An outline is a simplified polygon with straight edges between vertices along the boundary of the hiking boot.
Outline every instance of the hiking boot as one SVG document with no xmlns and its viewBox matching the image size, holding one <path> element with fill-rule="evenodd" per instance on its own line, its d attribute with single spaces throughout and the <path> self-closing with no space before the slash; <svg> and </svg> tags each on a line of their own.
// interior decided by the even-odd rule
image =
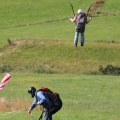
<svg viewBox="0 0 120 120">
<path fill-rule="evenodd" d="M 75 44 L 75 47 L 77 47 L 77 44 Z"/>
<path fill-rule="evenodd" d="M 82 44 L 81 42 L 81 46 L 84 46 L 83 42 Z"/>
</svg>

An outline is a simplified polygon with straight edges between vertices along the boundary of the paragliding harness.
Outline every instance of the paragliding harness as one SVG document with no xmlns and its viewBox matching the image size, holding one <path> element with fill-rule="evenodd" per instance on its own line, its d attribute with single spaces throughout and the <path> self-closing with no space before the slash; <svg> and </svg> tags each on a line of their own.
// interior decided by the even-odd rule
<svg viewBox="0 0 120 120">
<path fill-rule="evenodd" d="M 50 115 L 54 114 L 61 109 L 62 105 L 62 99 L 61 101 L 60 97 L 58 93 L 54 93 L 54 92 L 47 88 L 42 87 L 42 88 L 39 89 L 38 92 L 41 91 L 43 92 L 44 96 L 50 100 L 54 106 L 54 108 L 50 110 L 49 109 L 49 114 L 52 114 Z M 39 119 L 40 120 L 42 120 L 43 112 L 42 110 L 42 113 Z"/>
<path fill-rule="evenodd" d="M 85 30 L 85 26 L 87 22 L 87 18 L 85 13 L 79 13 L 81 14 L 77 14 L 76 17 L 76 32 L 83 33 Z"/>
<path fill-rule="evenodd" d="M 79 13 L 81 14 L 77 14 L 77 20 L 75 20 L 79 23 L 86 23 L 87 17 L 85 13 Z"/>
</svg>

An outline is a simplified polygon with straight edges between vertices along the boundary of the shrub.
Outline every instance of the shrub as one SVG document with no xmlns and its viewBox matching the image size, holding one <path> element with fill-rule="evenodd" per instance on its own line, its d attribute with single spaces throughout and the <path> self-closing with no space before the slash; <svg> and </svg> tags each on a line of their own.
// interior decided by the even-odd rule
<svg viewBox="0 0 120 120">
<path fill-rule="evenodd" d="M 99 67 L 99 70 L 102 74 L 107 75 L 120 75 L 120 67 L 115 66 L 111 65 L 107 65 L 104 69 L 101 64 Z"/>
<path fill-rule="evenodd" d="M 13 69 L 12 68 L 10 65 L 1 65 L 0 68 L 0 73 L 9 72 Z"/>
</svg>

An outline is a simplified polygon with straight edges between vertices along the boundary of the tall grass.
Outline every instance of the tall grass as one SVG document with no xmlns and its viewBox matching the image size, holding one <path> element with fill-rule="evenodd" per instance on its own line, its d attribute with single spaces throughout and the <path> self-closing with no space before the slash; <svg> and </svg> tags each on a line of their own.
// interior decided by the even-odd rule
<svg viewBox="0 0 120 120">
<path fill-rule="evenodd" d="M 79 45 L 76 49 L 73 45 L 73 41 L 66 40 L 62 41 L 48 40 L 42 40 L 38 41 L 34 40 L 30 40 L 31 42 L 21 40 L 17 40 L 19 41 L 16 41 L 16 45 L 10 46 L 3 50 L 3 54 L 1 58 L 0 59 L 1 64 L 0 68 L 1 72 L 3 67 L 7 66 L 11 69 L 6 69 L 6 71 L 8 70 L 12 72 L 18 72 L 22 73 L 24 72 L 29 73 L 27 72 L 34 73 L 74 73 L 78 74 L 83 73 L 87 73 L 96 72 L 97 74 L 100 65 L 106 66 L 110 64 L 117 66 L 119 66 L 120 62 L 119 61 L 120 57 L 119 53 L 120 49 L 120 44 L 116 42 L 117 43 L 107 42 L 86 42 L 84 48 Z"/>
</svg>

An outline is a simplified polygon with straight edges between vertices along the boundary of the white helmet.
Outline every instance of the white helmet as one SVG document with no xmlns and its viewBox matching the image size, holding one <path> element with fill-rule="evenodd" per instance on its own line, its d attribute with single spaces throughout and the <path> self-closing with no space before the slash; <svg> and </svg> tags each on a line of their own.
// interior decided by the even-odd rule
<svg viewBox="0 0 120 120">
<path fill-rule="evenodd" d="M 83 11 L 84 10 L 80 9 L 78 10 L 78 14 L 83 13 Z"/>
</svg>

